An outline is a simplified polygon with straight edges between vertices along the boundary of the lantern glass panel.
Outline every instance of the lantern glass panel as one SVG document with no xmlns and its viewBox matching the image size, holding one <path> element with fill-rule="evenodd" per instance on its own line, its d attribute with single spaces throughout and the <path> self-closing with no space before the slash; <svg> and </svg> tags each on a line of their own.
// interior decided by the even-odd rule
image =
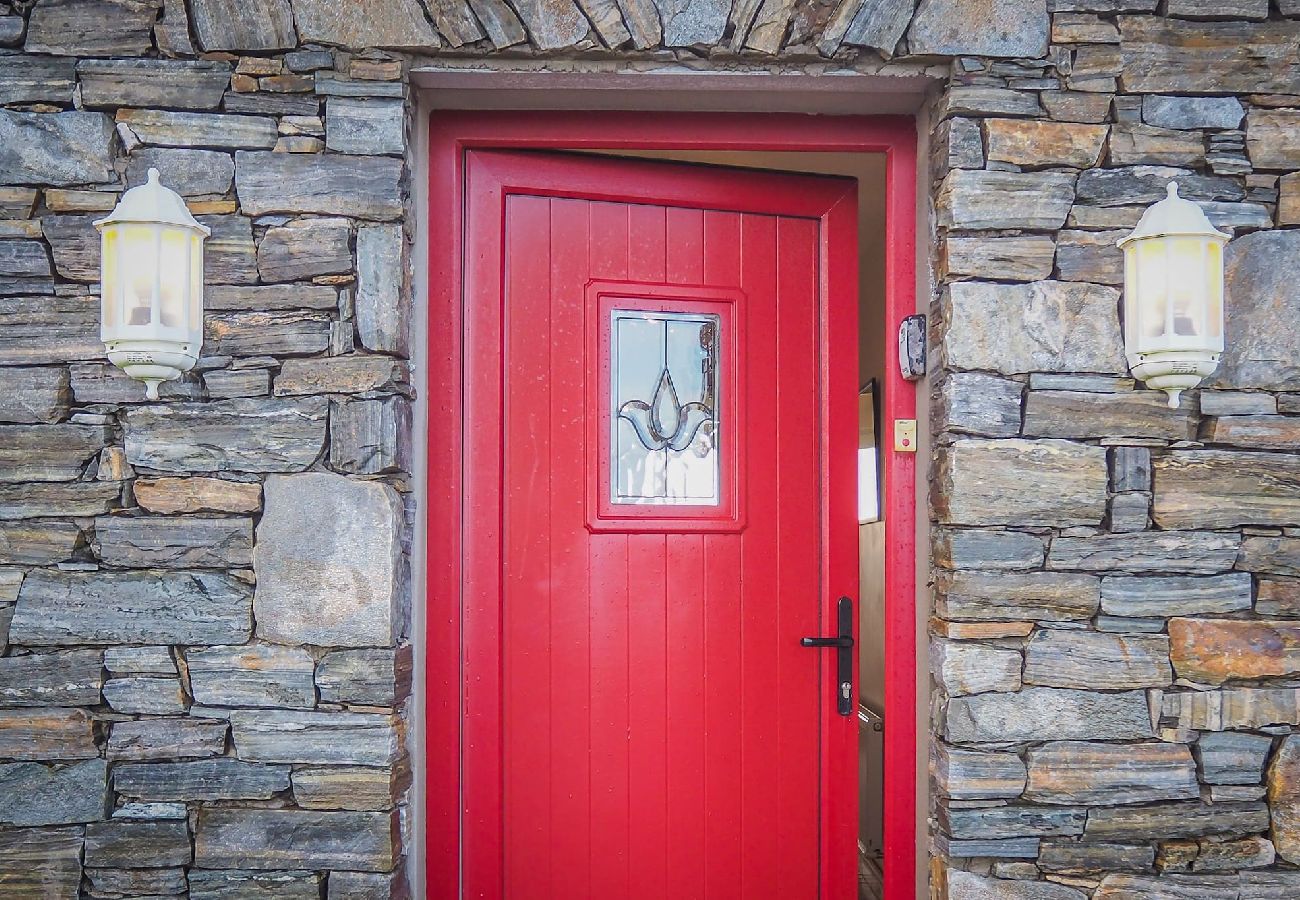
<svg viewBox="0 0 1300 900">
<path fill-rule="evenodd" d="M 187 323 L 187 329 L 196 331 L 201 328 L 202 316 L 203 282 L 204 275 L 203 268 L 203 240 L 200 235 L 188 232 L 189 248 L 189 319 Z"/>
<path fill-rule="evenodd" d="M 101 251 L 103 262 L 101 280 L 101 330 L 104 335 L 115 332 L 121 324 L 120 313 L 121 306 L 120 297 L 121 292 L 117 228 L 108 228 L 104 230 Z"/>
<path fill-rule="evenodd" d="M 188 320 L 187 295 L 190 284 L 190 236 L 187 229 L 163 227 L 159 229 L 159 308 L 162 326 L 168 328 L 185 329 Z"/>
<path fill-rule="evenodd" d="M 1168 282 L 1163 242 L 1154 240 L 1141 240 L 1136 242 L 1133 251 L 1136 256 L 1137 281 L 1133 309 L 1137 322 L 1136 334 L 1141 347 L 1160 343 L 1166 334 L 1168 322 Z"/>
<path fill-rule="evenodd" d="M 1169 276 L 1169 302 L 1171 318 L 1167 332 L 1178 338 L 1202 336 L 1205 329 L 1204 318 L 1206 289 L 1204 280 L 1203 249 L 1206 242 L 1202 237 L 1179 237 L 1166 238 L 1168 256 L 1166 265 Z"/>
<path fill-rule="evenodd" d="M 159 244 L 156 226 L 142 224 L 125 224 L 115 227 L 119 232 L 119 261 L 122 268 L 123 304 L 123 325 L 136 327 L 149 325 L 153 322 L 152 311 L 156 276 L 159 270 L 158 258 Z"/>
<path fill-rule="evenodd" d="M 1216 240 L 1207 240 L 1205 250 L 1204 282 L 1207 287 L 1208 298 L 1207 307 L 1207 337 L 1215 341 L 1214 348 L 1221 351 L 1223 347 L 1223 327 L 1224 313 L 1223 308 L 1224 290 L 1223 267 L 1223 244 Z"/>
</svg>

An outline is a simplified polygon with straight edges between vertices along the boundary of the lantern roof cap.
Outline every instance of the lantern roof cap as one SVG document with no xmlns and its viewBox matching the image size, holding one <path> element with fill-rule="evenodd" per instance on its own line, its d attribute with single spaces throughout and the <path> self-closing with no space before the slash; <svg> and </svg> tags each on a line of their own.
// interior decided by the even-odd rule
<svg viewBox="0 0 1300 900">
<path fill-rule="evenodd" d="M 1167 196 L 1147 208 L 1133 231 L 1116 243 L 1121 247 L 1134 240 L 1171 235 L 1220 237 L 1225 242 L 1230 239 L 1229 235 L 1215 229 L 1198 203 L 1179 197 L 1177 182 L 1171 180 L 1167 185 Z"/>
<path fill-rule="evenodd" d="M 124 222 L 161 224 L 186 227 L 200 232 L 205 236 L 210 235 L 210 229 L 198 222 L 189 211 L 180 195 L 161 184 L 158 169 L 149 168 L 147 182 L 127 190 L 107 217 L 95 221 L 94 225 L 100 229 L 108 225 Z"/>
</svg>

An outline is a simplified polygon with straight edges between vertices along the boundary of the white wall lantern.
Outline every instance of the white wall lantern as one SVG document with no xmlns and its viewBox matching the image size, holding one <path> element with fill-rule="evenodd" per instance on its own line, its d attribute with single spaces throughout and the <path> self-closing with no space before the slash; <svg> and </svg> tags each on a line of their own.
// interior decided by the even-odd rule
<svg viewBox="0 0 1300 900">
<path fill-rule="evenodd" d="M 147 398 L 158 400 L 158 383 L 178 377 L 196 364 L 202 343 L 203 242 L 211 231 L 194 219 L 178 194 L 160 185 L 158 169 L 150 168 L 147 183 L 128 190 L 110 215 L 94 223 L 101 235 L 101 338 L 106 346 L 108 358 L 131 377 L 145 382 Z"/>
<path fill-rule="evenodd" d="M 1126 356 L 1134 377 L 1151 387 L 1168 392 L 1170 408 L 1177 408 L 1181 391 L 1193 388 L 1216 369 L 1224 347 L 1224 279 L 1223 248 L 1230 236 L 1216 230 L 1196 203 L 1179 197 L 1176 183 L 1169 182 L 1166 198 L 1148 207 L 1133 232 L 1118 242 L 1125 256 L 1124 333 Z"/>
</svg>

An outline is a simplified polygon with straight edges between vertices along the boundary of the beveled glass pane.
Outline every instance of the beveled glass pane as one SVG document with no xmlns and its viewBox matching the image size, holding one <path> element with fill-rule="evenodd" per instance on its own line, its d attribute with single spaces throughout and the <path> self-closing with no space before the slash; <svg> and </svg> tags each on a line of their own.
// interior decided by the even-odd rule
<svg viewBox="0 0 1300 900">
<path fill-rule="evenodd" d="M 611 315 L 611 502 L 621 504 L 718 505 L 720 480 L 718 402 L 718 315 L 614 309 Z"/>
</svg>

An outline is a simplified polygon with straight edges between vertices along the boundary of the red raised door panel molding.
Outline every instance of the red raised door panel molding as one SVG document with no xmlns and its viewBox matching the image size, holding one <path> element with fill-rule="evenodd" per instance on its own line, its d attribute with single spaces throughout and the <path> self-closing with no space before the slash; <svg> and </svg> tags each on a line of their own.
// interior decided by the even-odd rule
<svg viewBox="0 0 1300 900">
<path fill-rule="evenodd" d="M 856 595 L 857 293 L 856 186 L 845 180 L 529 151 L 586 147 L 857 150 L 889 153 L 889 299 L 891 323 L 911 311 L 914 163 L 911 120 L 781 117 L 485 114 L 437 115 L 431 140 L 429 513 L 426 708 L 427 896 L 438 898 L 852 898 L 856 895 L 857 719 L 835 712 L 835 650 L 800 647 L 800 636 L 834 634 L 836 598 Z M 886 894 L 892 900 L 912 898 L 915 873 L 914 478 L 911 455 L 886 453 L 887 593 Z M 885 383 L 886 447 L 892 446 L 892 420 L 914 417 L 913 387 L 892 374 Z M 889 371 L 896 374 L 896 347 L 886 343 Z"/>
</svg>

